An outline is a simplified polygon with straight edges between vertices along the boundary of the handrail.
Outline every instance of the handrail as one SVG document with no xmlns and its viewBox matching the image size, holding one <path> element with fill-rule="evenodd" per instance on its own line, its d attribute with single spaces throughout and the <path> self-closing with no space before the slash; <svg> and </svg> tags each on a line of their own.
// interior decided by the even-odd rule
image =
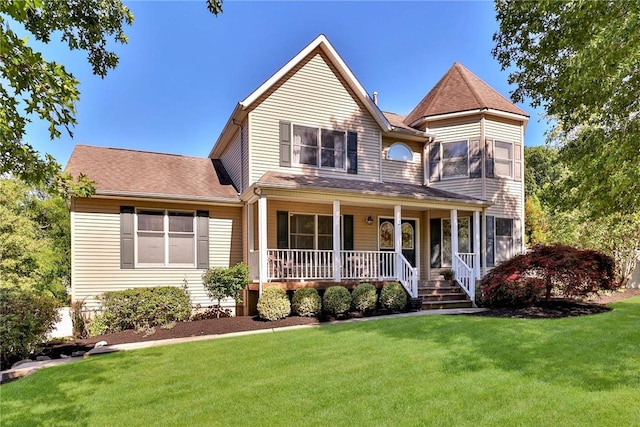
<svg viewBox="0 0 640 427">
<path fill-rule="evenodd" d="M 454 279 L 461 287 L 475 305 L 475 275 L 473 266 L 468 264 L 463 258 L 469 259 L 466 255 L 473 255 L 470 260 L 475 260 L 475 254 L 463 254 L 453 253 L 453 265 Z"/>
<path fill-rule="evenodd" d="M 418 269 L 412 266 L 410 262 L 402 254 L 398 254 L 398 258 L 400 262 L 399 279 L 400 282 L 412 298 L 416 298 L 418 295 Z"/>
</svg>

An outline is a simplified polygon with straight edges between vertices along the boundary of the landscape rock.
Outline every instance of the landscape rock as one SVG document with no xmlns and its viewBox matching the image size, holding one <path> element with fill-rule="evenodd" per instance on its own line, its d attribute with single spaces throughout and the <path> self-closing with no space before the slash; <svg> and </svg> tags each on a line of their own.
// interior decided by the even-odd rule
<svg viewBox="0 0 640 427">
<path fill-rule="evenodd" d="M 37 356 L 36 359 L 36 361 L 47 361 L 52 359 L 48 356 Z"/>
</svg>

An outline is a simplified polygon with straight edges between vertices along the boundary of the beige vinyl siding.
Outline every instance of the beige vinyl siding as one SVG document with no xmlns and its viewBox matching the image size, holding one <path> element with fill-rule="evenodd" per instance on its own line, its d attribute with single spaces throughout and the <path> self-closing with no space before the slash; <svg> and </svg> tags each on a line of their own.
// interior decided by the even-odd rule
<svg viewBox="0 0 640 427">
<path fill-rule="evenodd" d="M 507 142 L 522 143 L 521 129 L 520 122 L 492 116 L 485 117 L 485 134 L 487 138 L 492 138 Z"/>
<path fill-rule="evenodd" d="M 316 50 L 284 77 L 273 89 L 256 101 L 256 106 L 249 114 L 249 127 L 250 183 L 257 181 L 265 172 L 272 170 L 285 172 L 300 171 L 310 174 L 337 177 L 356 177 L 343 171 L 334 171 L 303 166 L 293 166 L 289 168 L 281 168 L 279 162 L 279 121 L 286 121 L 300 125 L 358 132 L 358 179 L 378 181 L 380 164 L 380 129 L 376 122 L 358 101 L 335 69 L 324 56 L 320 50 Z"/>
<path fill-rule="evenodd" d="M 120 269 L 120 221 L 119 206 L 123 205 L 150 208 L 190 210 L 206 209 L 210 212 L 209 229 L 209 258 L 210 266 L 228 267 L 242 260 L 241 208 L 204 205 L 143 203 L 137 202 L 94 199 L 75 200 L 71 226 L 73 231 L 72 255 L 74 260 L 74 267 L 72 275 L 72 300 L 86 300 L 87 308 L 91 310 L 100 308 L 96 297 L 105 291 L 126 289 L 134 287 L 169 286 L 182 286 L 186 280 L 189 293 L 194 304 L 208 306 L 212 303 L 206 295 L 201 279 L 204 270 L 193 268 L 150 268 Z M 224 307 L 235 308 L 235 302 L 231 300 L 223 302 Z"/>
<path fill-rule="evenodd" d="M 239 192 L 243 192 L 242 165 L 242 129 L 239 127 L 232 140 L 220 157 L 220 159 Z"/>
<path fill-rule="evenodd" d="M 412 142 L 383 138 L 382 163 L 382 180 L 385 182 L 392 182 L 407 183 L 419 185 L 423 185 L 423 166 L 422 162 L 423 144 Z M 410 162 L 386 159 L 389 147 L 395 143 L 402 143 L 412 150 L 414 159 Z"/>
</svg>

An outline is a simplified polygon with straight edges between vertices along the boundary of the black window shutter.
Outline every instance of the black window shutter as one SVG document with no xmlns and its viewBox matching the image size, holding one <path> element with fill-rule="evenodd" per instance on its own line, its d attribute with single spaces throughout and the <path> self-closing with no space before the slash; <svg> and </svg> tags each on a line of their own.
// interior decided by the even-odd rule
<svg viewBox="0 0 640 427">
<path fill-rule="evenodd" d="M 481 153 L 480 140 L 471 140 L 469 144 L 469 176 L 472 178 L 477 178 L 481 177 L 482 157 Z"/>
<path fill-rule="evenodd" d="M 485 177 L 494 177 L 494 162 L 493 147 L 494 149 L 493 139 L 485 139 L 485 156 L 486 168 Z"/>
<path fill-rule="evenodd" d="M 289 249 L 289 213 L 285 211 L 277 211 L 277 249 Z"/>
<path fill-rule="evenodd" d="M 357 132 L 347 132 L 347 172 L 350 174 L 357 174 L 358 170 L 357 151 L 358 150 L 357 143 Z"/>
<path fill-rule="evenodd" d="M 487 266 L 495 266 L 495 248 L 494 244 L 495 240 L 495 216 L 486 216 L 486 254 Z"/>
<path fill-rule="evenodd" d="M 433 268 L 437 268 L 441 267 L 441 218 L 432 218 L 430 221 L 430 266 Z"/>
<path fill-rule="evenodd" d="M 431 182 L 440 181 L 440 142 L 436 142 L 429 147 L 429 181 Z"/>
<path fill-rule="evenodd" d="M 199 210 L 196 212 L 197 226 L 197 269 L 209 269 L 209 210 Z"/>
<path fill-rule="evenodd" d="M 343 250 L 354 250 L 354 215 L 343 215 Z"/>
<path fill-rule="evenodd" d="M 134 214 L 135 210 L 134 207 L 128 206 L 120 206 L 120 239 L 121 243 L 120 254 L 120 269 L 134 269 L 134 221 L 135 217 Z"/>
<path fill-rule="evenodd" d="M 280 121 L 279 125 L 280 131 L 279 129 L 280 142 L 279 146 L 280 166 L 287 167 L 291 167 L 291 126 L 290 122 Z"/>
</svg>

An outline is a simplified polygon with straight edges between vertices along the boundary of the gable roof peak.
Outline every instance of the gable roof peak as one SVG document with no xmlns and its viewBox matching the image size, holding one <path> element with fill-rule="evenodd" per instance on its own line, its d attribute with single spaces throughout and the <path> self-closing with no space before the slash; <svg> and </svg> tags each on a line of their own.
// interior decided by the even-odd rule
<svg viewBox="0 0 640 427">
<path fill-rule="evenodd" d="M 494 89 L 456 60 L 451 67 L 430 91 L 406 117 L 404 123 L 413 127 L 417 122 L 426 117 L 452 113 L 490 109 L 514 114 L 528 118 L 528 114 Z"/>
</svg>

